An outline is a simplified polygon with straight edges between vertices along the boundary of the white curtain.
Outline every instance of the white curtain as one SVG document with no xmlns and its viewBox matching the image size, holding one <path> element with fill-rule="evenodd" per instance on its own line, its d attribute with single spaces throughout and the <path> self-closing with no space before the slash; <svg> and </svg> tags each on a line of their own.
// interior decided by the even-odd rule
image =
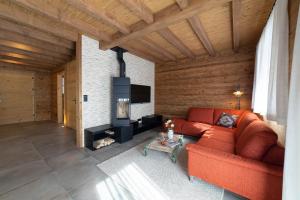
<svg viewBox="0 0 300 200">
<path fill-rule="evenodd" d="M 296 33 L 294 45 L 293 57 L 292 66 L 289 98 L 287 123 L 286 138 L 285 163 L 284 168 L 283 200 L 300 200 L 300 11 L 299 9 L 298 17 Z"/>
<path fill-rule="evenodd" d="M 289 39 L 288 26 L 288 0 L 278 0 L 275 5 L 264 30 L 257 47 L 255 73 L 253 94 L 252 103 L 252 107 L 254 111 L 264 116 L 269 120 L 275 121 L 282 125 L 286 124 L 288 97 L 288 50 L 289 48 L 288 43 Z"/>
</svg>

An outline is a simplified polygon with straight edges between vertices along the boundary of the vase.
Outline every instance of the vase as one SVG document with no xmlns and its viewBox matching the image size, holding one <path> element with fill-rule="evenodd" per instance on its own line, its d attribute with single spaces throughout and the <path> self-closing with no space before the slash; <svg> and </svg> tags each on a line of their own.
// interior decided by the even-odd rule
<svg viewBox="0 0 300 200">
<path fill-rule="evenodd" d="M 168 139 L 172 140 L 174 135 L 174 131 L 172 129 L 168 129 L 168 134 L 167 132 L 168 138 Z"/>
</svg>

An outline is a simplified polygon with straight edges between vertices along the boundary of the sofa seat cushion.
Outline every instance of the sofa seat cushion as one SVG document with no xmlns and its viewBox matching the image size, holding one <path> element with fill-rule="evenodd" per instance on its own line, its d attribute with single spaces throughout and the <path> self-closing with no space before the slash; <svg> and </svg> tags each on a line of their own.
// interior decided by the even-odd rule
<svg viewBox="0 0 300 200">
<path fill-rule="evenodd" d="M 241 110 L 227 109 L 214 109 L 214 116 L 213 114 L 214 120 L 213 118 L 214 122 L 214 124 L 215 126 L 218 122 L 222 114 L 225 113 L 231 115 L 237 115 L 238 117 L 236 123 L 236 125 L 238 125 L 240 120 L 240 118 L 242 115 L 244 111 L 245 110 Z"/>
<path fill-rule="evenodd" d="M 236 141 L 242 133 L 249 124 L 255 120 L 259 120 L 259 119 L 257 115 L 248 111 L 246 111 L 241 117 L 235 133 Z"/>
<path fill-rule="evenodd" d="M 222 141 L 212 138 L 200 138 L 198 142 L 197 141 L 197 145 L 201 145 L 200 146 L 216 150 L 232 154 L 234 154 L 234 144 Z"/>
<path fill-rule="evenodd" d="M 238 155 L 257 160 L 262 160 L 264 155 L 265 155 L 272 146 L 277 143 L 278 136 L 276 134 L 273 130 L 266 125 L 263 121 L 256 120 L 249 124 L 238 139 L 236 143 L 236 152 Z"/>
<path fill-rule="evenodd" d="M 232 144 L 235 144 L 235 139 L 234 135 L 235 129 L 227 128 L 216 126 L 212 126 L 209 130 L 205 131 L 205 132 L 202 136 L 202 138 L 210 138 L 215 139 L 220 141 L 225 142 Z"/>
<path fill-rule="evenodd" d="M 174 132 L 177 133 L 182 133 L 182 128 L 184 124 L 184 123 L 188 122 L 184 119 L 178 118 L 173 118 L 173 120 L 172 120 L 174 124 Z"/>
<path fill-rule="evenodd" d="M 192 122 L 187 121 L 183 124 L 182 129 L 182 133 L 186 134 L 187 135 L 196 136 L 200 136 L 207 130 L 211 128 L 211 125 L 205 124 L 204 123 Z"/>
<path fill-rule="evenodd" d="M 213 125 L 213 117 L 214 109 L 208 108 L 190 108 L 189 111 L 188 117 L 187 121 L 196 122 L 204 123 Z"/>
</svg>

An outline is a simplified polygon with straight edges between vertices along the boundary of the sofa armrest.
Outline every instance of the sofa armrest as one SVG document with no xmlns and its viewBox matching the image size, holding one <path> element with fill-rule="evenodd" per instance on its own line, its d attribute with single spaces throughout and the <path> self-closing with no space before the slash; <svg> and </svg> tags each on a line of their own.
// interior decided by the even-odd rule
<svg viewBox="0 0 300 200">
<path fill-rule="evenodd" d="M 186 147 L 187 150 L 195 154 L 199 154 L 199 156 L 203 156 L 220 161 L 220 163 L 226 163 L 233 166 L 245 168 L 248 170 L 254 170 L 258 172 L 264 173 L 275 176 L 282 177 L 283 175 L 283 168 L 280 166 L 272 165 L 259 161 L 254 160 L 252 159 L 244 158 L 240 156 L 233 154 L 216 150 L 211 148 L 203 147 L 199 145 L 195 144 L 188 144 Z"/>
</svg>

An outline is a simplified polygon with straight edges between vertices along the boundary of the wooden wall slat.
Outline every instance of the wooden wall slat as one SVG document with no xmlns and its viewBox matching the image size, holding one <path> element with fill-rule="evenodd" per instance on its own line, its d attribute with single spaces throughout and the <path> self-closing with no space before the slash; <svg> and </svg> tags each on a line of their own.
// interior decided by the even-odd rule
<svg viewBox="0 0 300 200">
<path fill-rule="evenodd" d="M 232 93 L 236 88 L 239 83 L 245 95 L 241 98 L 241 109 L 251 109 L 251 104 L 254 67 L 254 49 L 244 49 L 239 53 L 234 53 L 231 51 L 222 52 L 217 56 L 212 58 L 204 56 L 194 59 L 178 61 L 178 65 L 174 62 L 158 65 L 156 67 L 156 84 L 155 88 L 156 92 L 155 108 L 155 112 L 163 115 L 166 117 L 185 117 L 187 112 L 190 107 L 203 107 L 226 108 L 236 108 L 237 101 Z"/>
</svg>

